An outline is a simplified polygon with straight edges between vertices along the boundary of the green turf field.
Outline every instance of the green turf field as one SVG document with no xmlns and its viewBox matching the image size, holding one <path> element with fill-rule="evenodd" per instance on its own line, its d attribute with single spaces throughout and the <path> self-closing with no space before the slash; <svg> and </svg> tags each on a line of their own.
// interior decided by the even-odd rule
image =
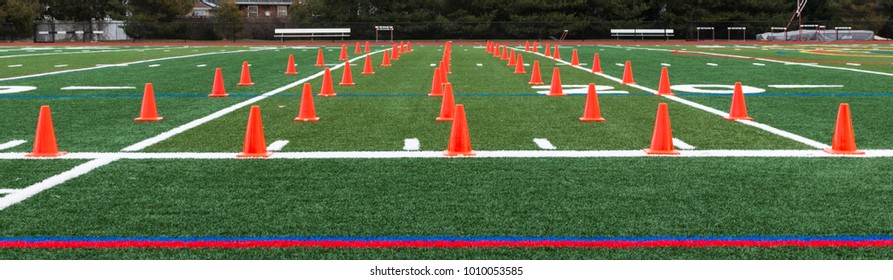
<svg viewBox="0 0 893 280">
<path fill-rule="evenodd" d="M 464 104 L 472 147 L 480 153 L 499 152 L 519 158 L 448 158 L 434 155 L 447 148 L 452 123 L 436 122 L 442 98 L 429 96 L 434 68 L 440 64 L 444 45 L 417 44 L 390 67 L 381 67 L 383 46 L 372 46 L 373 75 L 361 75 L 364 60 L 348 45 L 355 87 L 339 86 L 345 63 L 337 60 L 341 46 L 247 47 L 78 47 L 0 48 L 0 174 L 0 238 L 59 237 L 178 237 L 323 236 L 354 237 L 447 236 L 602 237 L 705 236 L 893 236 L 889 207 L 893 192 L 888 170 L 893 169 L 889 81 L 893 75 L 893 48 L 883 45 L 560 45 L 562 61 L 523 51 L 524 45 L 511 44 L 529 65 L 538 60 L 546 86 L 531 87 L 529 74 L 513 74 L 514 67 L 484 51 L 483 44 L 452 44 L 451 81 L 457 104 Z M 418 249 L 0 249 L 0 259 L 106 258 L 111 259 L 292 259 L 837 259 L 892 258 L 890 247 L 878 248 L 720 248 L 582 249 L 578 248 Z M 872 158 L 816 157 L 831 142 L 840 103 L 850 103 L 857 145 Z M 269 159 L 235 159 L 243 144 L 250 105 L 261 107 L 266 144 L 289 141 Z M 41 105 L 50 105 L 59 148 L 72 154 L 58 159 L 26 160 L 22 155 L 32 150 L 38 113 Z M 331 71 L 337 97 L 315 97 L 316 123 L 294 123 L 301 104 L 301 84 L 310 82 L 315 95 L 322 87 L 321 67 L 313 66 L 320 48 Z M 678 157 L 647 156 L 658 103 L 668 103 Z M 754 122 L 729 121 L 717 114 L 729 111 L 733 83 L 746 85 L 747 110 Z M 137 123 L 144 83 L 153 83 L 161 123 Z M 588 83 L 600 85 L 599 103 L 605 123 L 580 123 Z M 676 98 L 655 96 L 662 66 L 668 69 Z M 229 98 L 209 98 L 216 68 L 221 68 Z M 554 69 L 559 69 L 567 97 L 546 97 Z M 255 86 L 238 87 L 241 64 L 248 61 Z M 627 59 L 632 63 L 637 86 L 619 84 Z M 55 185 L 41 181 L 78 168 L 90 168 Z M 293 54 L 299 75 L 284 75 L 288 54 Z M 590 74 L 594 55 L 598 53 L 604 74 Z M 580 68 L 568 66 L 573 49 L 579 53 Z M 390 152 L 401 152 L 399 158 L 377 158 Z M 323 158 L 306 159 L 307 152 L 317 152 Z M 620 158 L 603 156 L 612 152 L 624 153 Z M 578 152 L 595 156 L 568 158 Z M 2 146 L 23 139 L 25 144 Z"/>
</svg>

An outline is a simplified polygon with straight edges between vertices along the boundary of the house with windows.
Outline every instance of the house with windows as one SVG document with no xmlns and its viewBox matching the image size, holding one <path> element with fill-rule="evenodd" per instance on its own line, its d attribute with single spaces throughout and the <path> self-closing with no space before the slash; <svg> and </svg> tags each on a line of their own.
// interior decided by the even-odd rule
<svg viewBox="0 0 893 280">
<path fill-rule="evenodd" d="M 302 0 L 293 1 L 291 0 L 235 0 L 235 4 L 238 5 L 239 9 L 246 18 L 287 18 L 289 7 L 293 4 L 302 4 L 306 1 Z M 221 0 L 195 0 L 195 5 L 190 16 L 197 17 L 207 17 L 211 16 L 211 10 L 217 7 Z"/>
</svg>

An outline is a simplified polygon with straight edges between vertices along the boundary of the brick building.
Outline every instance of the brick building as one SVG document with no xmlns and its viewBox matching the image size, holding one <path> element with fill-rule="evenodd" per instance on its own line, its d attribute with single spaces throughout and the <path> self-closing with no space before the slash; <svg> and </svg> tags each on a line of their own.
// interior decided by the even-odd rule
<svg viewBox="0 0 893 280">
<path fill-rule="evenodd" d="M 237 0 L 234 2 L 238 5 L 239 9 L 246 18 L 288 18 L 288 8 L 294 3 L 301 4 L 305 1 L 303 0 L 294 1 L 290 0 Z M 221 0 L 195 0 L 195 7 L 190 15 L 194 17 L 207 17 L 211 16 L 211 9 L 217 7 Z"/>
</svg>

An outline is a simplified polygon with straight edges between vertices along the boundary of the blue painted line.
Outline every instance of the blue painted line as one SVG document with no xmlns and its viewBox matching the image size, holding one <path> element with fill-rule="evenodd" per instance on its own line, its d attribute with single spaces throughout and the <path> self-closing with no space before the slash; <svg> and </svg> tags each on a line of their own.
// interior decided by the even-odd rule
<svg viewBox="0 0 893 280">
<path fill-rule="evenodd" d="M 248 241 L 357 241 L 361 242 L 382 241 L 461 241 L 477 242 L 494 241 L 519 242 L 561 241 L 584 242 L 617 241 L 639 242 L 648 241 L 893 241 L 893 236 L 876 235 L 860 236 L 840 235 L 842 236 L 658 236 L 636 237 L 554 237 L 494 236 L 466 237 L 452 236 L 391 236 L 369 237 L 323 236 L 261 236 L 255 237 L 247 236 L 225 237 L 214 236 L 210 237 L 0 237 L 0 242 L 99 242 L 122 241 L 165 241 L 188 242 L 221 241 L 227 242 Z"/>
</svg>

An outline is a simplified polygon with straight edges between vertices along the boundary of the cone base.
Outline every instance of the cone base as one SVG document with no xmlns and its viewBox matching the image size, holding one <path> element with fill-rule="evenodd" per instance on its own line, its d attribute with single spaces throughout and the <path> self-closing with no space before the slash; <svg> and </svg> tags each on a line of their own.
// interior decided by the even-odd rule
<svg viewBox="0 0 893 280">
<path fill-rule="evenodd" d="M 364 75 L 372 75 L 376 73 L 374 72 L 364 72 L 360 74 Z"/>
<path fill-rule="evenodd" d="M 25 157 L 57 157 L 68 154 L 68 152 L 62 151 L 61 152 L 53 153 L 30 153 L 25 155 Z"/>
<path fill-rule="evenodd" d="M 526 71 L 524 72 L 514 72 L 514 74 L 527 74 Z"/>
<path fill-rule="evenodd" d="M 267 158 L 271 156 L 272 154 L 272 152 L 268 152 L 264 153 L 241 153 L 236 155 L 237 158 Z"/>
<path fill-rule="evenodd" d="M 438 122 L 452 122 L 454 119 L 455 118 L 449 117 L 450 118 L 444 117 L 437 117 L 435 120 Z"/>
<path fill-rule="evenodd" d="M 866 153 L 863 151 L 858 151 L 860 150 L 852 151 L 838 151 L 830 148 L 828 149 L 823 149 L 823 151 L 829 154 L 842 155 L 863 155 Z"/>
<path fill-rule="evenodd" d="M 319 94 L 316 96 L 323 97 L 333 97 L 337 96 L 337 95 L 333 93 L 334 94 Z"/>
<path fill-rule="evenodd" d="M 627 85 L 637 85 L 637 83 L 633 82 L 623 82 L 620 84 Z"/>
<path fill-rule="evenodd" d="M 208 97 L 217 98 L 227 97 L 230 95 L 226 94 L 211 94 L 209 95 L 208 96 Z"/>
<path fill-rule="evenodd" d="M 602 118 L 588 118 L 582 117 L 578 119 L 582 122 L 606 122 L 606 119 Z"/>
<path fill-rule="evenodd" d="M 591 73 L 596 74 L 603 74 L 603 71 L 591 71 Z"/>
<path fill-rule="evenodd" d="M 447 150 L 445 151 L 444 152 L 444 156 L 453 157 L 459 156 L 463 156 L 468 157 L 477 155 L 475 154 L 477 153 L 473 151 L 465 152 L 452 152 Z"/>
<path fill-rule="evenodd" d="M 137 122 L 156 122 L 160 121 L 164 119 L 163 117 L 148 118 L 144 118 L 140 117 L 141 118 L 135 118 L 134 121 Z"/>
<path fill-rule="evenodd" d="M 390 67 L 393 65 L 391 64 L 383 64 L 379 66 L 383 67 Z"/>
<path fill-rule="evenodd" d="M 544 85 L 544 83 L 542 82 L 530 82 L 527 84 L 532 85 Z"/>
<path fill-rule="evenodd" d="M 724 119 L 733 121 L 736 120 L 753 120 L 753 118 L 749 117 L 727 117 Z"/>
<path fill-rule="evenodd" d="M 339 83 L 339 86 L 354 86 L 357 84 L 353 83 Z"/>
<path fill-rule="evenodd" d="M 237 86 L 253 86 L 256 84 L 254 83 L 238 83 Z"/>
<path fill-rule="evenodd" d="M 294 119 L 294 122 L 317 122 L 321 119 L 319 117 L 309 118 L 304 118 L 298 117 Z"/>
<path fill-rule="evenodd" d="M 675 94 L 671 92 L 667 93 L 658 93 L 655 95 L 662 96 L 675 96 Z"/>
<path fill-rule="evenodd" d="M 428 96 L 431 97 L 442 97 L 444 96 L 443 93 L 437 94 L 433 93 L 429 93 Z"/>
<path fill-rule="evenodd" d="M 665 151 L 667 150 L 660 150 L 644 149 L 644 152 L 650 155 L 679 155 L 680 153 L 679 151 L 673 150 Z"/>
<path fill-rule="evenodd" d="M 298 73 L 296 72 L 286 72 L 283 74 L 288 75 L 298 75 Z"/>
</svg>

